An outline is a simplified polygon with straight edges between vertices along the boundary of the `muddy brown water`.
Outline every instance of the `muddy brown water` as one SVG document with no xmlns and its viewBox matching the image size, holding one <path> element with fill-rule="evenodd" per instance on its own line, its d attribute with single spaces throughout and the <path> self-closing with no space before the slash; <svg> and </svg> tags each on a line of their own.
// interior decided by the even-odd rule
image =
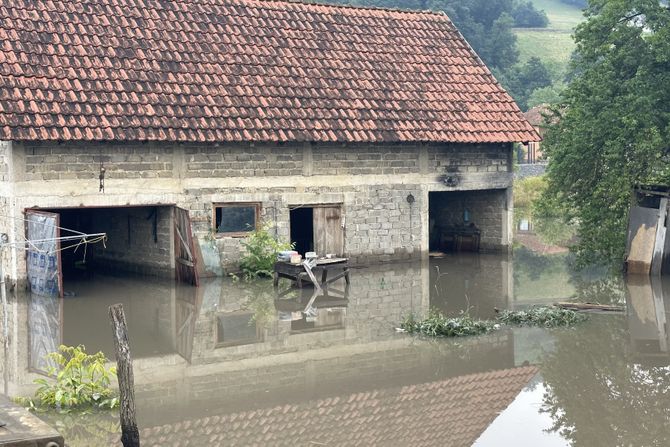
<svg viewBox="0 0 670 447">
<path fill-rule="evenodd" d="M 278 295 L 269 281 L 247 283 L 221 279 L 204 280 L 200 288 L 176 286 L 171 282 L 145 278 L 98 276 L 83 282 L 66 282 L 65 288 L 74 295 L 61 300 L 22 295 L 11 299 L 10 345 L 3 359 L 4 387 L 11 396 L 31 394 L 33 381 L 49 366 L 44 354 L 61 344 L 84 344 L 90 352 L 100 350 L 113 358 L 108 306 L 121 301 L 127 315 L 134 364 L 137 406 L 143 446 L 267 445 L 288 446 L 670 446 L 670 362 L 667 318 L 670 307 L 670 280 L 621 277 L 596 268 L 575 272 L 566 253 L 543 254 L 518 246 L 513 256 L 462 254 L 410 263 L 377 265 L 353 270 L 349 289 L 338 282 L 323 295 L 313 297 L 312 289 L 293 290 L 283 282 Z M 426 313 L 431 307 L 452 315 L 466 311 L 481 318 L 492 318 L 495 308 L 519 309 L 565 300 L 622 304 L 622 314 L 592 315 L 589 321 L 571 329 L 505 328 L 485 336 L 459 339 L 423 339 L 395 332 L 404 315 Z M 118 445 L 118 423 L 110 414 L 56 414 L 52 412 L 39 415 L 60 430 L 72 446 Z"/>
</svg>

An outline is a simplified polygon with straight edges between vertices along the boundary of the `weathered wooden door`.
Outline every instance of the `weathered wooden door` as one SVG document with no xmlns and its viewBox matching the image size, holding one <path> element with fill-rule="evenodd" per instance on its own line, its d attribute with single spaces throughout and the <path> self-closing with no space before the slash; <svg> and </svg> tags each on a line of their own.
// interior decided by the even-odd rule
<svg viewBox="0 0 670 447">
<path fill-rule="evenodd" d="M 60 214 L 33 210 L 26 210 L 26 217 L 27 261 L 27 272 L 31 293 L 43 296 L 63 296 L 63 283 L 61 262 L 60 225 Z"/>
<path fill-rule="evenodd" d="M 196 267 L 196 260 L 192 232 L 191 223 L 188 211 L 178 207 L 174 207 L 174 251 L 175 259 L 176 279 L 181 282 L 187 283 L 196 286 L 200 285 Z"/>
<path fill-rule="evenodd" d="M 319 256 L 323 256 L 327 254 L 334 254 L 340 256 L 344 254 L 344 229 L 342 223 L 342 214 L 340 206 L 330 206 L 326 207 L 315 207 L 313 210 L 314 250 Z"/>
<path fill-rule="evenodd" d="M 176 314 L 176 347 L 177 353 L 189 362 L 191 361 L 196 323 L 199 314 L 201 299 L 200 301 L 199 289 L 187 286 L 176 286 Z"/>
</svg>

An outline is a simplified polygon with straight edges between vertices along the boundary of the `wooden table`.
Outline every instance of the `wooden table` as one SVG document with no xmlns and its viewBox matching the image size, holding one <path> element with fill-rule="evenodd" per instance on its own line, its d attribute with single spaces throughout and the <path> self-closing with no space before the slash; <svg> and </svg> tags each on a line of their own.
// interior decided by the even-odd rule
<svg viewBox="0 0 670 447">
<path fill-rule="evenodd" d="M 315 275 L 320 271 L 321 273 L 320 286 L 323 287 L 339 279 L 344 277 L 347 285 L 350 283 L 348 258 L 335 258 L 327 259 L 317 259 L 316 266 L 311 270 Z M 302 264 L 292 264 L 288 262 L 279 261 L 274 264 L 274 286 L 278 287 L 279 278 L 286 278 L 296 282 L 298 287 L 302 288 L 303 283 L 302 274 L 306 273 Z M 329 271 L 340 270 L 338 274 L 329 278 Z"/>
</svg>

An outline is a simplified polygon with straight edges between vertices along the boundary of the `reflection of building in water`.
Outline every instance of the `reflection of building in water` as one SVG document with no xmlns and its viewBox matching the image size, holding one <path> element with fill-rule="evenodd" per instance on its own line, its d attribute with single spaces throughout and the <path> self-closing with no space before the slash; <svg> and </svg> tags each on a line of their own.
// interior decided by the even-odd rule
<svg viewBox="0 0 670 447">
<path fill-rule="evenodd" d="M 490 318 L 494 316 L 494 308 L 507 308 L 513 295 L 512 266 L 512 256 L 462 253 L 458 255 L 449 255 L 431 260 L 430 273 L 430 307 L 450 315 L 456 315 L 468 310 L 474 316 L 485 318 Z"/>
<path fill-rule="evenodd" d="M 670 278 L 641 275 L 628 275 L 627 279 L 628 305 L 628 322 L 631 342 L 634 351 L 640 360 L 656 363 L 666 364 L 670 361 L 668 347 L 670 343 L 670 335 L 667 324 L 667 316 L 670 311 L 670 299 L 666 298 L 664 293 L 670 293 Z"/>
</svg>

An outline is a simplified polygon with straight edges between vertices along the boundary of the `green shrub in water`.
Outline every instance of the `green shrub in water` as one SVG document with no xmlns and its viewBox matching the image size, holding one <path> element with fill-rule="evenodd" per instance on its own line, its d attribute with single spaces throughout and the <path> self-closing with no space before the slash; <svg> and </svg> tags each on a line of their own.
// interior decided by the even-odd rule
<svg viewBox="0 0 670 447">
<path fill-rule="evenodd" d="M 42 378 L 33 381 L 40 386 L 35 393 L 34 398 L 19 399 L 19 402 L 26 404 L 32 409 L 55 408 L 62 410 L 91 407 L 102 408 L 114 408 L 118 406 L 118 399 L 110 386 L 111 378 L 117 374 L 114 367 L 106 368 L 105 364 L 107 360 L 101 351 L 93 355 L 86 354 L 84 346 L 72 347 L 61 345 L 58 351 L 48 354 L 48 357 L 54 361 L 56 365 L 48 367 L 48 373 L 55 381 Z"/>
<path fill-rule="evenodd" d="M 291 250 L 294 245 L 278 241 L 275 237 L 270 234 L 270 225 L 264 223 L 260 228 L 250 233 L 246 240 L 242 242 L 245 252 L 240 262 L 240 268 L 245 278 L 249 279 L 263 276 L 268 277 L 272 275 L 277 256 L 280 251 Z"/>
<path fill-rule="evenodd" d="M 463 315 L 458 317 L 446 317 L 442 313 L 435 311 L 431 311 L 426 319 L 416 320 L 414 316 L 407 317 L 401 324 L 401 328 L 409 333 L 416 333 L 431 336 L 458 337 L 486 334 L 495 328 L 495 323 L 484 320 L 476 320 L 467 315 Z"/>
<path fill-rule="evenodd" d="M 551 327 L 568 327 L 588 319 L 586 315 L 572 310 L 555 307 L 534 307 L 527 310 L 515 311 L 504 310 L 498 315 L 497 319 L 501 322 L 509 325 L 526 326 Z"/>
</svg>

